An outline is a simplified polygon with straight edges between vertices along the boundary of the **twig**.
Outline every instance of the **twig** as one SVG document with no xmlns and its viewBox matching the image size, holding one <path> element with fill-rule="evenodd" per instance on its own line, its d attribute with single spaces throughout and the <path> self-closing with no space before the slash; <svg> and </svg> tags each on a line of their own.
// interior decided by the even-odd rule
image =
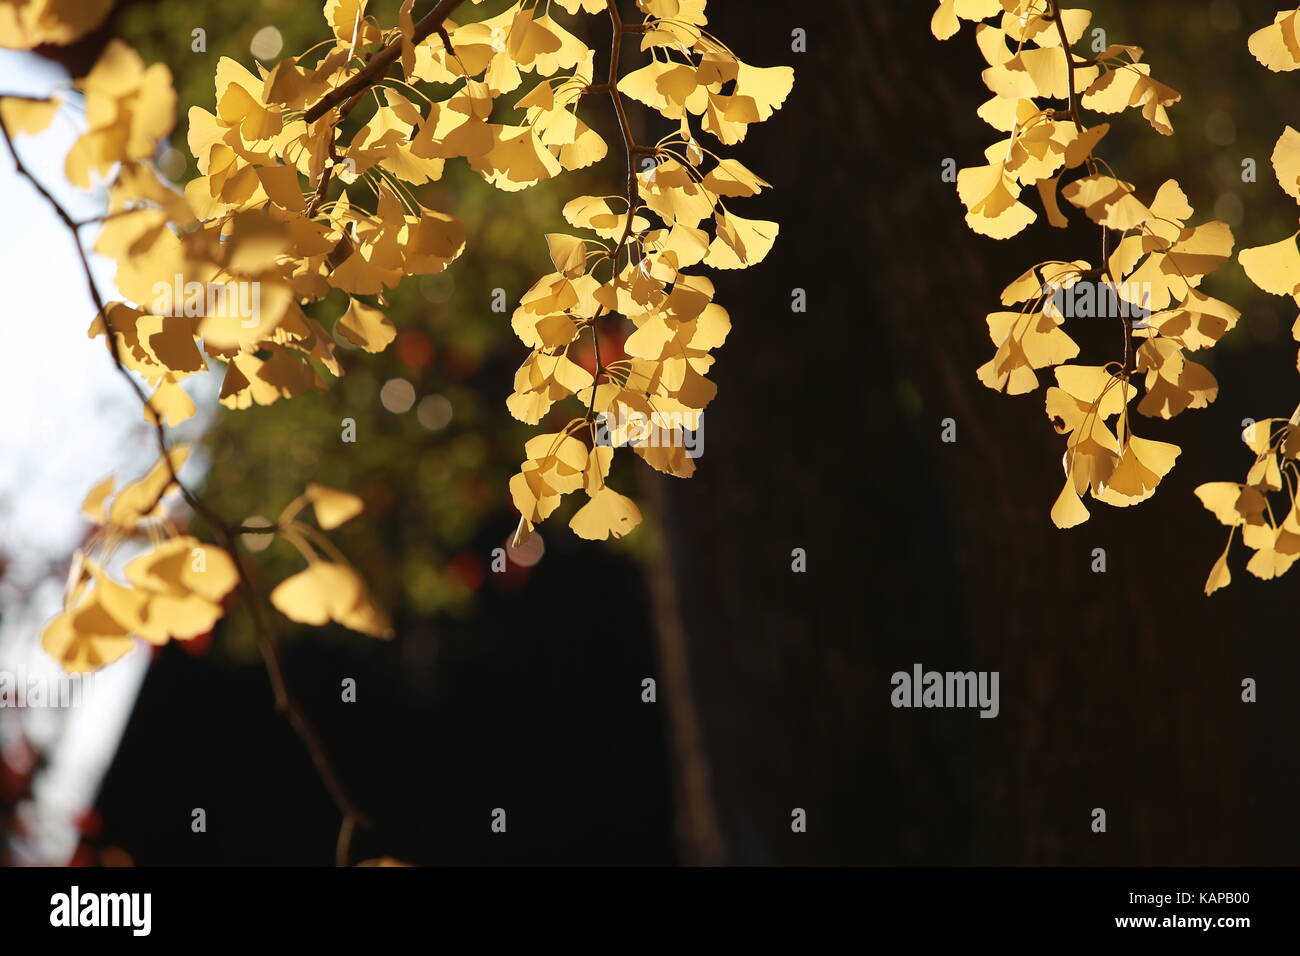
<svg viewBox="0 0 1300 956">
<path fill-rule="evenodd" d="M 1074 79 L 1074 67 L 1073 56 L 1069 48 L 1069 43 L 1059 5 L 1059 0 L 1049 0 L 1050 17 L 1055 20 L 1067 69 L 1068 99 L 1069 113 L 1077 129 L 1082 131 L 1082 125 L 1079 117 L 1077 100 Z"/>
<path fill-rule="evenodd" d="M 321 118 L 331 109 L 341 104 L 340 119 L 352 109 L 366 90 L 380 80 L 401 54 L 402 42 L 400 37 L 369 56 L 365 65 L 344 83 L 328 92 L 304 114 L 305 121 L 310 124 Z M 443 23 L 462 0 L 438 0 L 434 7 L 415 24 L 410 43 L 416 46 L 436 31 L 442 35 L 449 51 L 451 47 Z"/>
<path fill-rule="evenodd" d="M 617 0 L 606 0 L 612 27 L 610 55 L 606 82 L 598 87 L 588 87 L 586 92 L 603 91 L 608 93 L 615 108 L 626 158 L 626 199 L 628 207 L 623 233 L 611 255 L 613 280 L 617 281 L 620 258 L 626 247 L 632 231 L 639 200 L 634 156 L 643 153 L 655 154 L 654 149 L 637 145 L 617 86 L 622 42 L 625 35 L 644 31 L 638 26 L 630 26 L 623 23 L 617 7 Z M 592 396 L 588 411 L 588 419 L 593 416 L 597 382 L 603 370 L 600 353 L 598 321 L 604 309 L 598 309 L 591 323 L 593 338 L 595 371 L 593 377 Z"/>
</svg>

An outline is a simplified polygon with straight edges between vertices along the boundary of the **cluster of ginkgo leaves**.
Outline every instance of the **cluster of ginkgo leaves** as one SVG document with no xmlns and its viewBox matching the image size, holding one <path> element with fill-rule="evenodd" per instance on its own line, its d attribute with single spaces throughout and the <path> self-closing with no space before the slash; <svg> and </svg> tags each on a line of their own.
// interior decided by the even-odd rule
<svg viewBox="0 0 1300 956">
<path fill-rule="evenodd" d="M 1242 439 L 1256 456 L 1243 482 L 1210 482 L 1197 487 L 1196 494 L 1217 519 L 1230 528 L 1225 549 L 1212 568 L 1205 587 L 1207 595 L 1231 582 L 1228 558 L 1234 536 L 1240 528 L 1242 542 L 1254 552 L 1245 568 L 1260 579 L 1271 579 L 1284 574 L 1300 557 L 1300 406 L 1290 419 L 1266 419 L 1246 425 Z M 1274 243 L 1240 250 L 1239 261 L 1249 278 L 1264 292 L 1289 297 L 1300 307 L 1300 251 L 1300 229 Z M 1278 73 L 1300 69 L 1300 11 L 1279 11 L 1273 24 L 1253 33 L 1248 42 L 1249 51 L 1267 68 Z M 1300 204 L 1300 132 L 1288 126 L 1276 142 L 1270 161 L 1279 184 L 1290 197 Z M 1293 325 L 1293 337 L 1300 342 L 1300 316 Z"/>
<path fill-rule="evenodd" d="M 420 187 L 442 177 L 446 161 L 462 159 L 491 185 L 512 192 L 603 159 L 609 147 L 577 113 L 584 96 L 608 93 L 617 112 L 628 172 L 625 196 L 576 198 L 562 210 L 568 223 L 595 236 L 547 235 L 554 271 L 525 292 L 512 326 L 533 352 L 519 372 L 507 407 L 518 418 L 537 425 L 560 398 L 575 397 L 587 415 L 528 443 L 522 472 L 510 484 L 523 536 L 554 509 L 562 495 L 583 486 L 591 498 L 570 524 L 584 538 L 620 537 L 641 521 L 637 505 L 605 486 L 615 444 L 631 443 L 654 468 L 685 477 L 694 467 L 682 450 L 617 430 L 608 444 L 596 440 L 595 416 L 630 408 L 692 429 L 716 389 L 704 376 L 731 326 L 707 278 L 683 271 L 691 267 L 742 268 L 762 260 L 774 242 L 777 224 L 735 215 L 723 201 L 753 195 L 769 185 L 735 160 L 720 158 L 699 143 L 697 129 L 731 145 L 780 106 L 792 87 L 792 70 L 746 65 L 706 30 L 705 0 L 635 0 L 643 20 L 625 25 L 613 0 L 520 0 L 493 17 L 471 22 L 444 17 L 419 30 L 413 0 L 402 0 L 396 26 L 383 26 L 367 13 L 367 0 L 327 0 L 322 11 L 330 35 L 307 52 L 250 70 L 226 57 L 216 64 L 214 111 L 190 107 L 187 140 L 200 174 L 178 191 L 157 171 L 152 158 L 175 122 L 176 97 L 166 65 L 146 65 L 131 47 L 114 39 L 75 89 L 84 96 L 86 130 L 67 153 L 66 174 L 80 188 L 107 187 L 108 209 L 93 249 L 114 263 L 118 299 L 106 303 L 88 330 L 104 338 L 115 361 L 149 386 L 144 418 L 160 432 L 197 412 L 182 382 L 224 362 L 220 402 L 232 410 L 264 405 L 326 387 L 322 371 L 338 377 L 337 335 L 368 352 L 384 350 L 397 336 L 384 295 L 404 278 L 442 272 L 466 247 L 461 222 L 420 202 Z M 45 647 L 71 669 L 102 667 L 125 650 L 133 633 L 156 643 L 209 630 L 239 575 L 231 554 L 177 533 L 161 506 L 177 487 L 182 452 L 175 448 L 103 510 L 112 480 L 94 488 L 84 510 L 100 528 L 85 555 L 78 554 L 63 613 L 46 630 Z M 377 637 L 391 631 L 357 574 L 317 530 L 293 519 L 308 501 L 326 531 L 362 508 L 355 496 L 313 485 L 269 529 L 301 550 L 308 567 L 273 590 L 272 605 L 295 621 L 317 625 L 329 620 Z M 2 0 L 0 45 L 19 49 L 71 41 L 99 24 L 111 4 L 68 0 Z M 567 356 L 576 338 L 617 313 L 636 326 L 623 361 L 598 364 L 593 376 Z M 0 97 L 0 115 L 10 135 L 39 133 L 51 123 L 65 97 Z M 594 81 L 595 52 L 551 15 L 607 14 L 613 25 L 608 83 Z M 650 149 L 633 143 L 624 98 L 643 102 L 679 126 Z M 156 550 L 126 566 L 129 588 L 107 577 L 103 566 L 122 541 L 145 533 Z M 621 43 L 635 34 L 650 64 L 618 76 Z M 312 307 L 338 290 L 348 305 L 327 330 Z M 366 72 L 388 50 L 395 70 Z M 339 87 L 359 80 L 358 92 L 340 100 Z"/>
<path fill-rule="evenodd" d="M 610 72 L 608 94 L 616 100 L 628 169 L 628 191 L 622 196 L 580 196 L 563 206 L 566 222 L 593 235 L 550 234 L 546 237 L 554 271 L 539 278 L 523 297 L 511 321 L 517 336 L 534 351 L 517 371 L 508 409 L 523 422 L 537 425 L 559 399 L 576 398 L 586 414 L 527 442 L 525 462 L 509 484 L 521 517 L 516 543 L 557 508 L 564 494 L 583 488 L 589 498 L 569 522 L 576 535 L 593 540 L 624 536 L 642 520 L 637 504 L 606 485 L 615 447 L 627 445 L 658 471 L 685 478 L 694 472 L 683 432 L 696 429 L 717 388 L 705 375 L 714 361 L 710 351 L 723 343 L 732 325 L 727 311 L 713 301 L 714 283 L 688 268 L 741 269 L 763 260 L 779 232 L 776 222 L 744 218 L 727 207 L 728 200 L 756 195 L 769 184 L 736 160 L 718 156 L 699 142 L 700 131 L 727 145 L 742 141 L 750 124 L 767 119 L 790 93 L 794 72 L 788 67 L 758 68 L 743 62 L 706 30 L 705 0 L 640 0 L 647 20 L 630 31 L 615 22 L 615 31 L 637 33 L 652 62 L 619 78 Z M 589 57 L 575 76 L 551 89 L 540 87 L 523 99 L 530 122 L 554 129 L 555 115 L 576 104 L 592 81 Z M 644 103 L 678 126 L 650 148 L 636 145 L 623 115 L 622 96 Z M 599 338 L 603 316 L 622 315 L 636 327 L 623 344 L 626 358 L 602 363 Z M 595 373 L 572 361 L 569 350 L 588 332 L 594 340 Z M 640 155 L 648 160 L 638 172 L 632 163 Z"/>
<path fill-rule="evenodd" d="M 942 0 L 931 26 L 939 40 L 955 35 L 962 19 L 977 21 L 976 41 L 988 65 L 981 75 L 992 96 L 977 113 L 1004 136 L 985 149 L 985 164 L 958 171 L 957 188 L 971 230 L 998 239 L 1015 236 L 1038 217 L 1019 197 L 1023 188 L 1034 185 L 1050 225 L 1068 227 L 1057 193 L 1101 228 L 1101 262 L 1095 267 L 1085 260 L 1039 262 L 1003 290 L 1000 310 L 986 317 L 996 354 L 977 371 L 981 382 L 996 390 L 1019 395 L 1038 388 L 1038 370 L 1052 368 L 1056 383 L 1046 391 L 1046 411 L 1057 432 L 1068 436 L 1063 460 L 1066 482 L 1050 513 L 1055 525 L 1067 529 L 1088 519 L 1084 496 L 1115 506 L 1129 506 L 1150 498 L 1181 452 L 1176 445 L 1135 436 L 1129 408 L 1136 397 L 1139 414 L 1166 419 L 1213 402 L 1219 389 L 1213 374 L 1186 354 L 1215 344 L 1240 316 L 1231 306 L 1199 291 L 1203 277 L 1231 258 L 1234 238 L 1225 222 L 1188 224 L 1194 211 L 1176 180 L 1166 181 L 1147 202 L 1094 152 L 1109 130 L 1109 123 L 1083 124 L 1083 110 L 1112 114 L 1135 108 L 1160 135 L 1173 133 L 1167 110 L 1181 94 L 1154 79 L 1139 46 L 1109 45 L 1087 58 L 1073 52 L 1092 19 L 1087 9 L 1061 9 L 1055 0 Z M 1069 364 L 1080 352 L 1057 301 L 1082 281 L 1111 293 L 1122 332 L 1123 353 L 1105 364 Z"/>
</svg>

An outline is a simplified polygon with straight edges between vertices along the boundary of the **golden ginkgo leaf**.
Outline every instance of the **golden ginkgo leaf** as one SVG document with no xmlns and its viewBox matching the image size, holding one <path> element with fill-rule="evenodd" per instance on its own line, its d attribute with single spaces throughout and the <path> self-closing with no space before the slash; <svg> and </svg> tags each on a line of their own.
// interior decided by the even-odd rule
<svg viewBox="0 0 1300 956">
<path fill-rule="evenodd" d="M 589 498 L 588 502 L 576 512 L 570 522 L 570 528 L 580 537 L 591 540 L 604 540 L 610 537 L 619 538 L 633 530 L 642 520 L 641 512 L 634 502 L 605 485 Z"/>
<path fill-rule="evenodd" d="M 961 19 L 976 21 L 985 19 L 994 15 L 1002 10 L 1002 3 L 998 0 L 941 0 L 938 6 L 931 18 L 931 29 L 934 36 L 941 40 L 946 40 L 958 31 Z"/>
<path fill-rule="evenodd" d="M 114 476 L 110 475 L 94 486 L 88 493 L 82 503 L 81 512 L 88 520 L 97 525 L 103 525 L 107 518 L 107 500 L 115 488 L 116 480 Z"/>
<path fill-rule="evenodd" d="M 1273 23 L 1253 33 L 1248 40 L 1248 49 L 1255 58 L 1268 69 L 1275 72 L 1291 71 L 1300 68 L 1300 11 L 1292 9 L 1277 12 Z"/>
<path fill-rule="evenodd" d="M 169 539 L 151 551 L 132 560 L 125 568 L 126 578 L 138 588 L 176 595 L 195 594 L 211 602 L 220 602 L 237 584 L 238 574 L 232 558 L 223 549 L 187 535 L 179 535 Z"/>
<path fill-rule="evenodd" d="M 368 352 L 381 352 L 396 338 L 396 328 L 388 317 L 380 310 L 356 299 L 349 297 L 349 308 L 338 321 L 337 328 L 344 338 Z"/>
<path fill-rule="evenodd" d="M 1239 261 L 1250 279 L 1261 289 L 1275 295 L 1300 295 L 1300 247 L 1296 246 L 1299 232 L 1279 241 L 1262 246 L 1242 249 L 1239 254 Z"/>
<path fill-rule="evenodd" d="M 331 530 L 340 526 L 363 511 L 364 503 L 358 496 L 315 483 L 309 483 L 304 492 L 304 496 L 312 503 L 317 522 L 322 529 Z"/>
<path fill-rule="evenodd" d="M 0 7 L 0 47 L 25 50 L 44 44 L 67 45 L 95 28 L 102 22 L 113 5 L 112 0 L 6 0 Z"/>
<path fill-rule="evenodd" d="M 1126 63 L 1122 67 L 1105 71 L 1089 86 L 1081 99 L 1081 105 L 1088 109 L 1106 113 L 1117 113 L 1128 107 L 1140 107 L 1143 115 L 1154 129 L 1163 135 L 1171 135 L 1173 131 L 1166 108 L 1182 99 L 1179 92 L 1151 78 L 1151 66 L 1145 63 Z"/>
<path fill-rule="evenodd" d="M 1288 125 L 1277 141 L 1271 157 L 1271 161 L 1280 186 L 1299 203 L 1300 201 L 1300 132 Z"/>
<path fill-rule="evenodd" d="M 144 477 L 133 483 L 124 486 L 114 499 L 109 511 L 109 523 L 119 528 L 130 530 L 142 519 L 155 517 L 160 511 L 162 498 L 174 486 L 172 471 L 178 472 L 188 457 L 188 446 L 176 445 L 168 452 L 168 461 L 159 460 Z"/>
<path fill-rule="evenodd" d="M 1228 562 L 1228 549 L 1227 547 L 1214 564 L 1207 578 L 1204 588 L 1204 593 L 1208 596 L 1231 583 L 1232 578 Z"/>
<path fill-rule="evenodd" d="M 103 606 L 95 592 L 91 592 L 80 603 L 58 615 L 46 626 L 41 635 L 41 648 L 69 673 L 84 673 L 97 670 L 117 660 L 133 648 L 134 642 L 129 633 Z"/>
<path fill-rule="evenodd" d="M 549 233 L 544 236 L 547 243 L 551 260 L 558 273 L 572 279 L 582 275 L 587 271 L 587 247 L 585 242 L 575 237 L 556 233 Z"/>
<path fill-rule="evenodd" d="M 957 185 L 959 196 L 967 208 L 966 222 L 973 231 L 992 238 L 1003 239 L 1016 235 L 1037 218 L 1037 213 L 1018 200 L 1020 186 L 1015 177 L 1007 173 L 1004 162 L 996 162 L 983 166 L 963 169 L 958 172 Z"/>
<path fill-rule="evenodd" d="M 703 261 L 705 265 L 721 269 L 734 269 L 745 268 L 762 261 L 771 249 L 779 231 L 779 224 L 770 221 L 746 219 L 729 212 L 721 211 L 715 215 L 717 233 Z"/>
<path fill-rule="evenodd" d="M 324 561 L 314 561 L 305 569 L 281 582 L 270 594 L 271 603 L 287 617 L 300 623 L 320 626 L 331 620 L 360 633 L 375 637 L 388 638 L 394 633 L 386 615 L 374 605 L 360 576 L 350 566 Z"/>
<path fill-rule="evenodd" d="M 1062 194 L 1068 201 L 1081 208 L 1094 222 L 1112 229 L 1123 231 L 1136 228 L 1151 218 L 1151 210 L 1137 199 L 1132 185 L 1102 174 L 1093 174 L 1071 182 L 1062 189 Z"/>
<path fill-rule="evenodd" d="M 0 97 L 0 117 L 11 136 L 18 135 L 32 135 L 48 129 L 62 102 L 56 98 L 45 99 L 8 96 Z"/>
<path fill-rule="evenodd" d="M 1176 445 L 1130 435 L 1123 448 L 1119 463 L 1111 473 L 1101 490 L 1094 489 L 1093 495 L 1096 499 L 1114 506 L 1124 507 L 1141 502 L 1153 495 L 1161 479 L 1172 469 L 1181 449 Z"/>
</svg>

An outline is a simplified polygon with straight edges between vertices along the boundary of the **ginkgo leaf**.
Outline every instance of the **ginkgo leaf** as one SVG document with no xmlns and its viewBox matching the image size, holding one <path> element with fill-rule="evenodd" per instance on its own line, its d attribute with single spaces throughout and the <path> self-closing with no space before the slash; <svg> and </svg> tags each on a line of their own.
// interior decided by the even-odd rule
<svg viewBox="0 0 1300 956">
<path fill-rule="evenodd" d="M 32 135 L 48 129 L 62 102 L 56 98 L 45 99 L 5 96 L 0 98 L 0 118 L 11 135 Z"/>
<path fill-rule="evenodd" d="M 161 510 L 162 497 L 175 485 L 171 476 L 173 470 L 178 473 L 188 456 L 188 446 L 176 445 L 169 452 L 167 461 L 159 460 L 142 479 L 123 487 L 114 499 L 109 511 L 109 522 L 122 529 L 133 529 L 140 520 L 153 517 Z"/>
<path fill-rule="evenodd" d="M 966 221 L 972 230 L 992 238 L 1004 239 L 1016 235 L 1037 218 L 1036 212 L 1017 200 L 1021 188 L 1014 178 L 1006 173 L 1005 163 L 997 162 L 985 166 L 963 169 L 958 172 L 957 187 L 959 196 L 968 209 Z"/>
<path fill-rule="evenodd" d="M 607 197 L 581 196 L 567 202 L 562 210 L 562 215 L 571 225 L 581 228 L 590 228 L 603 238 L 610 239 L 620 239 L 626 225 L 627 217 L 625 212 L 617 212 L 610 206 Z M 632 225 L 632 230 L 638 232 L 648 228 L 650 222 L 643 217 L 635 216 Z"/>
<path fill-rule="evenodd" d="M 92 70 L 78 85 L 86 94 L 86 114 L 91 126 L 72 146 L 65 163 L 65 171 L 72 183 L 87 189 L 93 177 L 103 175 L 115 164 L 152 156 L 159 140 L 172 129 L 176 96 L 172 88 L 170 71 L 164 64 L 156 63 L 146 68 L 138 53 L 121 41 L 114 39 L 108 43 Z"/>
<path fill-rule="evenodd" d="M 1132 505 L 1147 499 L 1154 493 L 1161 479 L 1172 469 L 1182 449 L 1173 444 L 1130 436 L 1123 449 L 1120 461 L 1100 490 L 1094 488 L 1094 497 L 1108 504 L 1121 507 Z"/>
<path fill-rule="evenodd" d="M 348 311 L 338 320 L 337 327 L 344 338 L 368 352 L 382 352 L 396 338 L 396 328 L 388 317 L 383 312 L 356 299 L 350 298 Z"/>
<path fill-rule="evenodd" d="M 721 269 L 732 269 L 745 268 L 762 261 L 771 249 L 779 231 L 779 224 L 769 221 L 748 219 L 723 211 L 715 215 L 717 233 L 703 261 L 705 265 Z"/>
<path fill-rule="evenodd" d="M 939 6 L 932 16 L 931 29 L 935 37 L 945 41 L 958 31 L 960 24 L 959 18 L 973 21 L 982 20 L 994 15 L 1002 10 L 1001 0 L 940 0 Z"/>
<path fill-rule="evenodd" d="M 102 22 L 113 5 L 112 0 L 7 0 L 0 8 L 0 47 L 25 50 L 44 44 L 65 45 L 71 43 L 95 28 Z"/>
<path fill-rule="evenodd" d="M 1087 87 L 1099 73 L 1096 66 L 1075 66 L 1071 80 L 1071 71 L 1059 49 L 1024 47 L 1008 59 L 990 66 L 981 75 L 985 84 L 991 91 L 1002 97 L 1022 99 L 1051 98 L 1066 98 L 1072 82 L 1077 87 Z"/>
<path fill-rule="evenodd" d="M 1298 202 L 1300 202 L 1300 132 L 1288 125 L 1275 144 L 1271 160 L 1279 185 Z"/>
<path fill-rule="evenodd" d="M 152 425 L 162 421 L 171 428 L 196 414 L 197 408 L 193 400 L 185 390 L 177 383 L 164 380 L 149 398 L 143 410 L 144 420 Z"/>
<path fill-rule="evenodd" d="M 575 513 L 570 522 L 571 529 L 580 537 L 591 540 L 605 540 L 611 536 L 621 538 L 639 525 L 642 519 L 640 511 L 632 500 L 614 491 L 607 486 L 603 486 L 591 496 L 587 503 Z"/>
<path fill-rule="evenodd" d="M 41 640 L 42 649 L 69 673 L 85 673 L 97 670 L 119 659 L 136 645 L 129 632 L 118 623 L 92 594 L 88 599 L 54 618 L 42 631 Z"/>
<path fill-rule="evenodd" d="M 88 520 L 97 525 L 104 524 L 107 517 L 106 501 L 115 488 L 116 480 L 114 476 L 110 475 L 94 486 L 86 496 L 81 506 L 81 512 Z"/>
<path fill-rule="evenodd" d="M 1088 86 L 1080 101 L 1085 108 L 1107 113 L 1117 113 L 1128 107 L 1141 107 L 1143 115 L 1154 129 L 1163 135 L 1171 135 L 1173 131 L 1166 108 L 1182 99 L 1179 92 L 1150 78 L 1151 66 L 1145 63 L 1127 63 L 1121 68 L 1106 70 Z"/>
<path fill-rule="evenodd" d="M 237 585 L 238 573 L 231 557 L 222 549 L 187 535 L 179 535 L 169 539 L 154 550 L 132 560 L 125 568 L 126 577 L 136 587 L 156 592 L 177 595 L 194 594 L 211 602 L 218 602 Z"/>
<path fill-rule="evenodd" d="M 1174 309 L 1149 316 L 1148 324 L 1162 336 L 1172 340 L 1185 349 L 1194 350 L 1214 345 L 1224 334 L 1235 326 L 1240 316 L 1239 311 L 1224 302 L 1206 295 L 1197 289 L 1190 289 L 1185 300 Z"/>
<path fill-rule="evenodd" d="M 1242 542 L 1256 552 L 1247 564 L 1246 569 L 1258 578 L 1268 580 L 1281 576 L 1300 558 L 1300 526 L 1296 523 L 1293 509 L 1281 526 L 1274 526 L 1270 524 L 1244 525 L 1242 531 Z"/>
<path fill-rule="evenodd" d="M 1062 194 L 1068 201 L 1081 208 L 1094 222 L 1112 229 L 1124 231 L 1138 227 L 1151 218 L 1151 210 L 1136 198 L 1132 185 L 1102 174 L 1093 174 L 1073 181 L 1062 189 Z"/>
<path fill-rule="evenodd" d="M 1255 58 L 1268 69 L 1275 72 L 1284 72 L 1300 68 L 1300 11 L 1284 10 L 1277 12 L 1274 23 L 1255 32 L 1248 39 L 1248 49 Z"/>
<path fill-rule="evenodd" d="M 1039 180 L 1036 185 L 1049 223 L 1055 228 L 1068 228 L 1070 221 L 1061 213 L 1057 199 L 1057 187 L 1060 176 Z"/>
<path fill-rule="evenodd" d="M 312 503 L 318 525 L 325 530 L 331 530 L 340 526 L 363 511 L 364 503 L 358 496 L 315 483 L 309 483 L 304 492 L 304 497 Z"/>
<path fill-rule="evenodd" d="M 757 195 L 763 188 L 771 188 L 769 184 L 735 159 L 723 158 L 704 178 L 701 185 L 718 196 L 726 197 L 747 196 Z"/>
<path fill-rule="evenodd" d="M 1051 510 L 1050 517 L 1055 526 L 1061 529 L 1068 529 L 1089 520 L 1090 514 L 1079 495 L 1075 489 L 1072 481 L 1067 480 Z"/>
<path fill-rule="evenodd" d="M 544 237 L 548 245 L 551 260 L 557 271 L 571 279 L 586 273 L 587 251 L 586 243 L 575 237 L 550 232 Z"/>
<path fill-rule="evenodd" d="M 1228 564 L 1228 549 L 1223 552 L 1213 566 L 1207 578 L 1204 588 L 1204 594 L 1208 596 L 1231 583 L 1231 574 Z"/>
<path fill-rule="evenodd" d="M 1300 247 L 1296 246 L 1299 232 L 1287 238 L 1268 245 L 1243 249 L 1239 252 L 1239 261 L 1250 279 L 1261 289 L 1275 295 L 1295 295 L 1300 292 Z"/>
<path fill-rule="evenodd" d="M 334 621 L 353 630 L 375 637 L 389 638 L 393 632 L 387 617 L 373 604 L 359 575 L 349 566 L 316 560 L 304 570 L 283 581 L 271 592 L 270 599 L 273 605 L 287 617 L 297 622 L 318 626 Z"/>
</svg>

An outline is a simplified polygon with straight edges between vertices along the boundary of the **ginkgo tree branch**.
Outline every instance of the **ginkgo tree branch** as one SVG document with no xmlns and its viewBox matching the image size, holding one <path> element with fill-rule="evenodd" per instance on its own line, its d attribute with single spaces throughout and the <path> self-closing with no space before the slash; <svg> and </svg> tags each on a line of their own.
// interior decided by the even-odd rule
<svg viewBox="0 0 1300 956">
<path fill-rule="evenodd" d="M 364 66 L 346 81 L 328 92 L 304 114 L 305 121 L 310 124 L 321 118 L 330 110 L 338 106 L 341 118 L 349 112 L 364 92 L 380 80 L 401 54 L 403 39 L 399 37 L 371 55 Z M 444 22 L 463 0 L 440 0 L 415 24 L 410 43 L 418 45 L 435 32 L 440 34 L 450 50 L 450 42 L 443 27 Z"/>
<path fill-rule="evenodd" d="M 1070 49 L 1070 44 L 1060 7 L 1059 0 L 1048 0 L 1049 9 L 1048 17 L 1055 22 L 1063 54 L 1065 58 L 1068 100 L 1068 113 L 1079 135 L 1085 131 L 1080 117 L 1078 95 L 1076 91 L 1074 70 L 1079 67 Z M 1119 319 L 1123 336 L 1123 352 L 1122 375 L 1126 380 L 1136 371 L 1136 354 L 1132 347 L 1132 322 L 1126 315 L 1120 314 Z M 1106 251 L 1108 230 L 1102 223 L 1101 232 L 1102 260 L 1100 270 L 1110 286 L 1114 288 L 1115 282 L 1106 257 Z"/>
<path fill-rule="evenodd" d="M 283 713 L 309 754 L 320 780 L 343 817 L 336 853 L 336 864 L 347 865 L 352 832 L 357 824 L 369 827 L 371 822 L 355 803 L 339 775 L 319 734 L 298 703 L 286 680 L 283 658 L 271 634 L 250 575 L 240 554 L 239 535 L 247 533 L 273 534 L 275 528 L 243 526 L 226 521 L 179 478 L 171 456 L 162 417 L 152 405 L 151 400 L 122 359 L 120 342 L 97 286 L 89 260 L 80 238 L 79 227 L 85 224 L 73 219 L 62 205 L 24 164 L 1 114 L 0 132 L 19 176 L 26 179 L 51 208 L 70 233 L 92 302 L 103 321 L 114 366 L 144 406 L 153 425 L 159 451 L 170 478 L 187 503 L 213 526 L 232 559 L 238 576 L 240 596 L 253 622 L 256 639 L 268 673 L 277 710 Z M 166 485 L 152 506 L 144 512 L 151 512 L 171 485 Z"/>
<path fill-rule="evenodd" d="M 1075 87 L 1074 68 L 1074 61 L 1059 4 L 1059 0 L 1048 0 L 1049 6 L 1049 17 L 1055 21 L 1063 53 L 1066 63 L 1066 70 L 1069 114 L 1074 123 L 1077 130 L 1082 131 L 1082 124 L 1079 117 L 1077 95 Z"/>
<path fill-rule="evenodd" d="M 622 42 L 625 36 L 644 32 L 643 25 L 629 25 L 624 23 L 618 10 L 617 0 L 606 0 L 611 22 L 612 33 L 606 82 L 597 86 L 588 85 L 583 93 L 608 92 L 615 110 L 625 155 L 626 181 L 625 198 L 628 206 L 623 233 L 611 254 L 612 278 L 616 283 L 619 271 L 619 260 L 626 248 L 631 235 L 639 200 L 635 162 L 635 156 L 643 153 L 654 154 L 656 150 L 636 144 L 618 86 Z M 594 367 L 591 401 L 587 413 L 588 420 L 593 418 L 597 383 L 604 369 L 601 360 L 598 323 L 605 310 L 599 307 L 591 321 L 593 341 Z"/>
</svg>

